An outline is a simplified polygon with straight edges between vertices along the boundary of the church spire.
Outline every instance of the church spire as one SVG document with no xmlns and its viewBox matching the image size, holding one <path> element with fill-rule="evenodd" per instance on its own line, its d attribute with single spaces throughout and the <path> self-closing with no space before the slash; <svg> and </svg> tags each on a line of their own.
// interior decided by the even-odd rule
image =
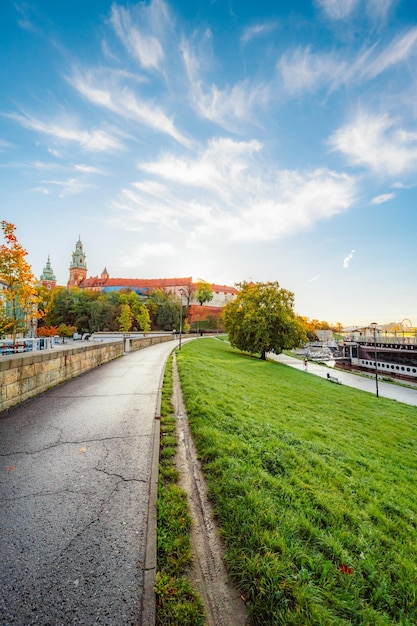
<svg viewBox="0 0 417 626">
<path fill-rule="evenodd" d="M 56 277 L 53 271 L 50 260 L 50 256 L 48 255 L 47 263 L 46 264 L 40 277 L 40 284 L 48 289 L 54 289 L 56 286 Z"/>
<path fill-rule="evenodd" d="M 80 285 L 86 277 L 87 274 L 86 257 L 84 253 L 83 246 L 79 235 L 79 238 L 76 244 L 75 250 L 72 254 L 72 261 L 69 269 L 70 273 L 69 278 L 67 285 L 68 288 Z"/>
</svg>

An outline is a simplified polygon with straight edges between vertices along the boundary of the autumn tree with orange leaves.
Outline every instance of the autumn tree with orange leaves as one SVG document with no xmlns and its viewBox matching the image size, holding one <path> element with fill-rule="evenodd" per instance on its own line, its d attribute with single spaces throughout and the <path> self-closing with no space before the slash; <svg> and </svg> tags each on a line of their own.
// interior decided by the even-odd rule
<svg viewBox="0 0 417 626">
<path fill-rule="evenodd" d="M 18 333 L 25 332 L 31 319 L 37 316 L 37 303 L 38 297 L 35 288 L 35 279 L 30 266 L 26 260 L 27 252 L 18 241 L 15 235 L 15 225 L 4 220 L 0 223 L 5 241 L 0 248 L 0 280 L 2 284 L 1 297 L 3 305 L 0 309 L 0 335 L 12 335 L 14 343 Z"/>
</svg>

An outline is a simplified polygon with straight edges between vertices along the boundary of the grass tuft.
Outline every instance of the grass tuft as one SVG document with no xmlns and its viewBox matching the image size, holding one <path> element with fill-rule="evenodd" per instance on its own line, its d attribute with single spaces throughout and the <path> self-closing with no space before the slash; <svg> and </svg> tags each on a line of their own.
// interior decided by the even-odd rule
<svg viewBox="0 0 417 626">
<path fill-rule="evenodd" d="M 179 476 L 175 464 L 175 457 L 177 445 L 176 432 L 176 422 L 171 401 L 172 393 L 172 357 L 167 364 L 165 372 L 161 403 L 161 425 L 159 479 L 157 510 L 157 557 L 158 569 L 155 588 L 157 598 L 156 609 L 156 622 L 158 626 L 203 626 L 205 622 L 205 613 L 201 599 L 186 575 L 192 559 L 190 532 L 192 522 L 189 513 L 187 495 L 177 484 Z"/>
</svg>

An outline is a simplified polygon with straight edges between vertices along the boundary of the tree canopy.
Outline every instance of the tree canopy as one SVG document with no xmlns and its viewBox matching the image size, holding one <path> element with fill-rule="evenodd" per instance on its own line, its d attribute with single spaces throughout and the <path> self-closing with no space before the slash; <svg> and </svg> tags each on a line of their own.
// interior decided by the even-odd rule
<svg viewBox="0 0 417 626">
<path fill-rule="evenodd" d="M 203 305 L 204 302 L 210 302 L 213 298 L 213 292 L 210 284 L 203 280 L 199 280 L 197 284 L 197 288 L 195 294 L 195 296 L 200 305 Z"/>
<path fill-rule="evenodd" d="M 5 307 L 0 316 L 0 331 L 4 334 L 11 334 L 14 341 L 18 333 L 26 331 L 32 319 L 37 316 L 37 303 L 38 297 L 35 287 L 35 278 L 29 264 L 26 260 L 27 252 L 18 241 L 15 235 L 15 225 L 4 220 L 0 223 L 5 241 L 0 248 L 0 280 L 3 284 L 2 296 L 5 301 Z"/>
<path fill-rule="evenodd" d="M 260 354 L 262 359 L 266 358 L 266 352 L 280 353 L 285 349 L 291 349 L 304 343 L 307 339 L 303 325 L 297 317 L 293 310 L 294 300 L 294 294 L 280 287 L 279 282 L 253 283 L 242 282 L 236 285 L 238 289 L 238 294 L 234 301 L 227 304 L 223 313 L 225 328 L 228 333 L 231 345 L 241 350 L 254 354 Z"/>
</svg>

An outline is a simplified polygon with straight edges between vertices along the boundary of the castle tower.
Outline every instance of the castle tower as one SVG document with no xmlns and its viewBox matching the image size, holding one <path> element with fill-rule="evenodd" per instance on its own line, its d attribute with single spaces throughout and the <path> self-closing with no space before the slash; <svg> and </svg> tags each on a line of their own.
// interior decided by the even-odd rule
<svg viewBox="0 0 417 626">
<path fill-rule="evenodd" d="M 78 286 L 86 279 L 87 272 L 86 259 L 83 249 L 82 243 L 79 236 L 78 242 L 77 240 L 75 251 L 72 254 L 72 261 L 69 269 L 70 273 L 68 282 L 67 284 L 67 288 Z"/>
<path fill-rule="evenodd" d="M 40 277 L 40 284 L 50 290 L 56 288 L 56 278 L 51 267 L 50 258 L 48 254 L 48 259 L 46 264 Z"/>
</svg>

